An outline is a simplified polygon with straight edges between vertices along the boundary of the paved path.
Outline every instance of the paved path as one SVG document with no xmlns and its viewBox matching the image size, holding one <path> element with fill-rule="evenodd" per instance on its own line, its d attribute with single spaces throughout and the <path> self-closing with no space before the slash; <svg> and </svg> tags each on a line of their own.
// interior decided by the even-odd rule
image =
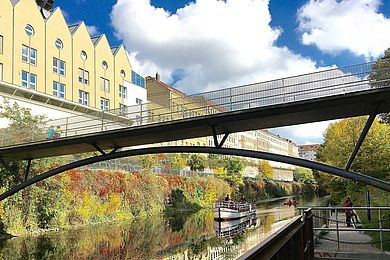
<svg viewBox="0 0 390 260">
<path fill-rule="evenodd" d="M 345 220 L 345 216 L 344 212 L 340 212 L 337 219 L 339 220 L 339 241 L 341 241 L 338 249 L 337 236 L 337 231 L 330 231 L 321 238 L 317 238 L 317 243 L 315 244 L 315 248 L 316 256 L 329 257 L 331 258 L 344 253 L 349 253 L 356 256 L 366 256 L 362 258 L 364 258 L 371 254 L 374 255 L 383 254 L 381 250 L 371 245 L 372 238 L 357 229 L 355 226 L 351 227 L 347 227 Z M 330 222 L 329 228 L 336 228 L 336 222 Z M 346 229 L 350 229 L 352 228 L 358 231 L 346 231 Z M 383 259 L 381 258 L 371 257 L 368 259 Z M 330 218 L 335 220 L 335 214 Z M 387 255 L 385 259 L 389 259 L 390 255 Z M 349 242 L 347 243 L 341 243 L 343 242 Z"/>
</svg>

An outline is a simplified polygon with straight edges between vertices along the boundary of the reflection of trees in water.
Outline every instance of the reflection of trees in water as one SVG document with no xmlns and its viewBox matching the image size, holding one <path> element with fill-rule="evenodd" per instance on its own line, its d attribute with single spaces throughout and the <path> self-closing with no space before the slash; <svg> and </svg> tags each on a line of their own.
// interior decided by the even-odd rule
<svg viewBox="0 0 390 260">
<path fill-rule="evenodd" d="M 177 246 L 194 244 L 194 251 L 198 252 L 204 249 L 202 242 L 206 240 L 212 236 L 213 232 L 212 216 L 209 211 L 201 211 L 187 217 L 183 223 L 172 228 L 167 223 L 162 217 L 154 217 L 128 223 L 123 223 L 116 225 L 95 225 L 90 227 L 32 237 L 21 237 L 3 241 L 0 245 L 0 257 L 6 259 L 79 259 L 152 259 L 162 250 Z"/>
</svg>

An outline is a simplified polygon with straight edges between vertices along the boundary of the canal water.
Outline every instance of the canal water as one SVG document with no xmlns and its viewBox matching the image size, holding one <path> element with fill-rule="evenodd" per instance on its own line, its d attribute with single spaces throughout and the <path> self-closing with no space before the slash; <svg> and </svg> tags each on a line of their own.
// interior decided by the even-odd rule
<svg viewBox="0 0 390 260">
<path fill-rule="evenodd" d="M 216 224 L 213 219 L 211 210 L 203 210 L 193 214 L 177 214 L 170 218 L 159 216 L 142 220 L 112 224 L 102 224 L 65 231 L 53 232 L 38 236 L 18 237 L 6 240 L 0 241 L 0 259 L 89 259 L 235 259 L 269 236 L 273 232 L 282 226 L 291 218 L 299 213 L 296 208 L 283 205 L 283 200 L 271 201 L 258 204 L 256 218 L 251 220 L 251 227 L 238 233 L 239 235 L 232 238 L 222 238 L 217 236 Z M 317 206 L 326 205 L 326 198 L 308 197 L 299 197 L 299 206 Z"/>
</svg>

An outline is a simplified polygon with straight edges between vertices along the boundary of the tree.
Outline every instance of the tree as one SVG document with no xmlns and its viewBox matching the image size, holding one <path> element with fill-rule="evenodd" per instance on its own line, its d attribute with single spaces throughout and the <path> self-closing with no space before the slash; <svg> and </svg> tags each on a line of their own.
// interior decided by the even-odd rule
<svg viewBox="0 0 390 260">
<path fill-rule="evenodd" d="M 2 136 L 2 145 L 10 145 L 44 139 L 45 134 L 44 121 L 46 117 L 42 115 L 32 115 L 31 110 L 26 108 L 22 108 L 16 103 L 11 104 L 8 99 L 4 99 L 0 112 L 0 118 L 8 120 L 8 125 L 6 128 L 0 129 Z M 19 161 L 15 162 L 10 162 L 9 165 L 12 172 L 4 169 L 0 171 L 0 182 L 1 186 L 13 180 L 12 177 L 14 173 L 21 174 L 23 169 L 23 162 Z"/>
<path fill-rule="evenodd" d="M 370 83 L 371 87 L 376 88 L 386 87 L 390 86 L 390 48 L 388 48 L 385 52 L 383 57 L 377 60 L 372 66 L 372 70 L 370 75 L 369 76 Z M 390 113 L 383 113 L 379 116 L 381 120 L 381 121 L 390 125 Z"/>
<path fill-rule="evenodd" d="M 4 143 L 2 145 L 11 145 L 21 143 L 30 142 L 36 140 L 41 140 L 45 138 L 45 127 L 44 120 L 46 120 L 46 116 L 42 115 L 32 115 L 31 110 L 27 108 L 20 107 L 16 102 L 11 105 L 8 99 L 4 99 L 3 105 L 2 105 L 0 113 L 0 117 L 7 120 L 9 123 L 7 128 L 1 129 L 3 135 L 2 139 Z"/>
<path fill-rule="evenodd" d="M 258 177 L 261 178 L 272 179 L 273 175 L 273 169 L 270 165 L 268 161 L 262 160 L 260 160 L 258 164 L 258 171 L 259 169 Z"/>
<path fill-rule="evenodd" d="M 205 169 L 206 165 L 206 159 L 204 156 L 196 154 L 192 154 L 187 161 L 188 165 L 189 165 L 191 170 L 194 171 L 202 171 Z"/>
<path fill-rule="evenodd" d="M 245 166 L 244 162 L 243 160 L 239 158 L 230 157 L 225 159 L 224 158 L 223 164 L 224 162 L 224 166 L 225 172 L 224 179 L 229 182 L 232 186 L 237 186 L 243 183 L 243 177 L 242 172 Z"/>
<path fill-rule="evenodd" d="M 180 170 L 186 167 L 187 163 L 187 160 L 181 155 L 183 154 L 175 154 L 170 157 L 170 164 L 172 169 L 176 170 Z"/>
<path fill-rule="evenodd" d="M 386 124 L 382 124 L 375 120 L 363 143 L 358 154 L 351 167 L 352 171 L 363 173 L 379 179 L 385 179 L 389 178 L 390 168 L 389 160 L 390 156 L 390 127 Z M 367 117 L 355 117 L 357 118 L 344 119 L 340 121 L 330 124 L 327 129 L 324 136 L 324 144 L 318 150 L 318 161 L 342 168 L 345 166 L 365 124 Z M 355 193 L 360 197 L 362 189 L 366 186 L 359 183 L 339 177 L 328 174 L 321 173 L 319 176 L 319 183 L 323 184 L 327 190 L 336 199 L 343 199 L 346 194 L 351 194 Z"/>
<path fill-rule="evenodd" d="M 143 168 L 143 169 L 147 170 L 151 170 L 152 168 L 158 164 L 157 156 L 155 155 L 143 155 L 145 156 L 141 156 L 140 160 L 139 158 L 139 163 Z"/>
<path fill-rule="evenodd" d="M 302 182 L 308 181 L 312 182 L 315 180 L 313 175 L 313 171 L 310 169 L 299 167 L 298 166 L 294 172 L 294 180 Z"/>
</svg>

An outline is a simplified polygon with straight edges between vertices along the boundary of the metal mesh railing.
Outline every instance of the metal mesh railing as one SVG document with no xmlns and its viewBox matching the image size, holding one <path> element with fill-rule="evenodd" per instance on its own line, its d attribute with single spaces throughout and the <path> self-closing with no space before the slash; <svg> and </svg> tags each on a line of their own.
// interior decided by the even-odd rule
<svg viewBox="0 0 390 260">
<path fill-rule="evenodd" d="M 80 116 L 74 116 L 45 122 L 44 130 L 40 127 L 26 134 L 26 129 L 1 129 L 1 146 L 10 146 L 18 144 L 40 141 L 50 137 L 45 132 L 51 126 L 61 128 L 60 134 L 55 138 L 60 138 L 102 132 L 112 130 L 185 119 L 253 108 L 269 106 L 343 94 L 365 90 L 375 87 L 388 87 L 390 79 L 390 65 L 379 68 L 371 63 L 366 63 L 340 68 L 336 68 L 303 75 L 229 88 L 164 100 L 160 100 L 156 103 L 150 102 L 139 105 L 118 109 L 91 113 Z"/>
</svg>

